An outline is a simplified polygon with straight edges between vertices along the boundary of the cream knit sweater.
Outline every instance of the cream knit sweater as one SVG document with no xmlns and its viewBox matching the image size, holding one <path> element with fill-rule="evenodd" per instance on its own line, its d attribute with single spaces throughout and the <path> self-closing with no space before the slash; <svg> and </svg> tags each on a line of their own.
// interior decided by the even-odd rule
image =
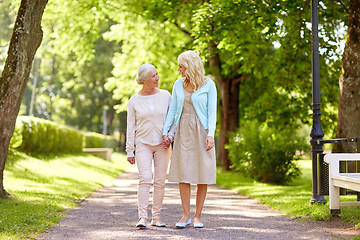
<svg viewBox="0 0 360 240">
<path fill-rule="evenodd" d="M 167 90 L 158 89 L 161 91 L 158 93 L 153 95 L 143 96 L 136 94 L 131 97 L 128 103 L 127 120 L 127 130 L 126 151 L 128 157 L 134 157 L 134 153 L 136 146 L 136 144 L 140 143 L 147 144 L 153 146 L 161 144 L 162 140 L 162 133 L 163 127 L 171 99 L 171 95 Z"/>
</svg>

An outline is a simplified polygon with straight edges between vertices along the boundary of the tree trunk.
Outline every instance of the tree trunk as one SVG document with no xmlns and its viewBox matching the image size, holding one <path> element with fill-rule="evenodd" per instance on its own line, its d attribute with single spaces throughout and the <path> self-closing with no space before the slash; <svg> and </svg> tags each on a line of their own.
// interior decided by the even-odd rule
<svg viewBox="0 0 360 240">
<path fill-rule="evenodd" d="M 239 126 L 239 93 L 240 81 L 229 79 L 218 79 L 219 86 L 221 93 L 221 100 L 222 104 L 221 111 L 221 118 L 220 141 L 218 153 L 218 159 L 222 164 L 222 170 L 229 170 L 231 165 L 230 160 L 228 156 L 228 152 L 225 148 L 226 144 L 228 144 L 229 140 L 229 134 L 235 131 Z"/>
<path fill-rule="evenodd" d="M 360 137 L 360 58 L 360 0 L 350 0 L 349 5 L 348 29 L 342 63 L 342 69 L 339 81 L 340 89 L 339 100 L 338 119 L 337 132 L 336 134 L 338 138 L 343 138 Z M 334 145 L 333 152 L 356 152 L 356 145 L 352 142 L 347 144 L 338 144 Z"/>
<path fill-rule="evenodd" d="M 230 170 L 230 160 L 228 156 L 228 152 L 225 148 L 225 146 L 228 142 L 229 136 L 228 134 L 235 131 L 239 126 L 239 99 L 240 81 L 241 77 L 238 77 L 230 79 L 224 78 L 221 73 L 221 63 L 219 55 L 216 50 L 217 46 L 213 44 L 209 46 L 209 51 L 213 53 L 209 60 L 209 64 L 215 74 L 215 77 L 219 87 L 221 95 L 221 99 L 220 110 L 221 116 L 220 139 L 218 148 L 217 161 L 221 162 L 223 170 Z"/>
<path fill-rule="evenodd" d="M 14 131 L 16 118 L 20 107 L 21 102 L 31 69 L 33 58 L 42 40 L 41 19 L 48 0 L 22 0 L 15 23 L 8 51 L 8 56 L 6 60 L 4 69 L 0 78 L 0 165 L 0 197 L 5 197 L 9 194 L 4 190 L 3 175 L 8 152 L 9 143 Z"/>
</svg>

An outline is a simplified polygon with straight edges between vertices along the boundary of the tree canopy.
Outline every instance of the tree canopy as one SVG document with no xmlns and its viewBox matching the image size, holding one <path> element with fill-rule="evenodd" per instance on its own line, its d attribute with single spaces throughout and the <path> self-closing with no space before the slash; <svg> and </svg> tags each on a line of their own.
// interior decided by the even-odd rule
<svg viewBox="0 0 360 240">
<path fill-rule="evenodd" d="M 36 88 L 36 114 L 85 130 L 101 131 L 104 106 L 109 106 L 109 118 L 113 123 L 111 132 L 121 124 L 117 113 L 122 112 L 126 109 L 128 98 L 137 91 L 137 85 L 134 79 L 138 67 L 145 62 L 154 64 L 157 68 L 160 76 L 160 87 L 171 91 L 173 82 L 181 76 L 177 73 L 177 55 L 185 50 L 192 49 L 199 52 L 206 65 L 206 72 L 214 77 L 219 87 L 219 107 L 218 135 L 223 134 L 225 139 L 229 131 L 236 129 L 242 120 L 257 120 L 278 128 L 297 127 L 311 122 L 311 12 L 309 0 L 294 1 L 272 0 L 156 0 L 131 1 L 127 0 L 77 0 L 49 1 L 43 19 L 44 40 L 35 58 L 41 60 L 39 84 Z M 337 116 L 338 80 L 340 74 L 342 49 L 339 44 L 345 37 L 348 7 L 347 1 L 324 0 L 319 2 L 320 64 L 322 114 L 324 131 L 331 135 L 335 132 Z M 8 40 L 17 7 L 16 1 L 4 0 L 0 4 L 1 14 L 0 22 L 9 27 L 0 31 L 1 58 L 4 58 Z M 28 113 L 29 109 L 25 97 L 21 113 Z M 228 122 L 222 122 L 220 118 L 230 114 Z M 32 81 L 28 81 L 29 92 L 33 89 Z M 225 92 L 225 85 L 234 92 Z M 229 97 L 234 94 L 235 99 Z"/>
</svg>

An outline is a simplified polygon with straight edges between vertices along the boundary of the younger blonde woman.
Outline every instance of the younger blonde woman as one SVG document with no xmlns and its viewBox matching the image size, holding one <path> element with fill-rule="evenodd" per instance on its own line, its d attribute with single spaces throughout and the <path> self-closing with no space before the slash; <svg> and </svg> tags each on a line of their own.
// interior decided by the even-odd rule
<svg viewBox="0 0 360 240">
<path fill-rule="evenodd" d="M 214 143 L 214 136 L 216 125 L 216 116 L 217 92 L 215 84 L 212 80 L 205 77 L 205 73 L 202 61 L 198 54 L 193 51 L 186 51 L 178 56 L 179 73 L 183 76 L 174 83 L 171 102 L 164 126 L 163 131 L 163 142 L 164 146 L 169 146 L 170 139 L 169 134 L 170 126 L 174 123 L 176 130 L 168 181 L 173 182 L 178 182 L 183 212 L 183 216 L 176 224 L 176 228 L 183 228 L 191 224 L 190 209 L 191 184 L 197 184 L 196 207 L 194 217 L 194 228 L 201 228 L 204 226 L 201 220 L 201 215 L 207 191 L 207 184 L 216 184 L 216 161 Z"/>
</svg>

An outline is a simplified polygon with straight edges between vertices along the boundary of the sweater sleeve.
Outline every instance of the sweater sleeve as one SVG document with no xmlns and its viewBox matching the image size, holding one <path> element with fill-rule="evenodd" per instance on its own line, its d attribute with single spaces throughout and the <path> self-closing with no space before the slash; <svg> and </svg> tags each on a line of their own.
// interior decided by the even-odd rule
<svg viewBox="0 0 360 240">
<path fill-rule="evenodd" d="M 176 127 L 174 123 L 175 118 L 177 109 L 177 99 L 175 87 L 175 83 L 173 87 L 172 95 L 168 111 L 165 122 L 163 128 L 163 135 L 168 135 L 170 130 L 170 136 L 171 136 L 175 133 Z"/>
<path fill-rule="evenodd" d="M 128 105 L 127 117 L 127 121 L 126 146 L 127 157 L 134 157 L 135 145 L 135 140 L 136 122 L 136 118 L 135 114 L 136 114 L 133 103 L 132 99 L 130 99 Z"/>
<path fill-rule="evenodd" d="M 214 137 L 215 133 L 216 125 L 217 101 L 217 92 L 215 83 L 212 80 L 211 82 L 211 86 L 209 87 L 207 107 L 208 111 L 208 128 L 209 126 L 208 136 L 210 136 Z"/>
</svg>

